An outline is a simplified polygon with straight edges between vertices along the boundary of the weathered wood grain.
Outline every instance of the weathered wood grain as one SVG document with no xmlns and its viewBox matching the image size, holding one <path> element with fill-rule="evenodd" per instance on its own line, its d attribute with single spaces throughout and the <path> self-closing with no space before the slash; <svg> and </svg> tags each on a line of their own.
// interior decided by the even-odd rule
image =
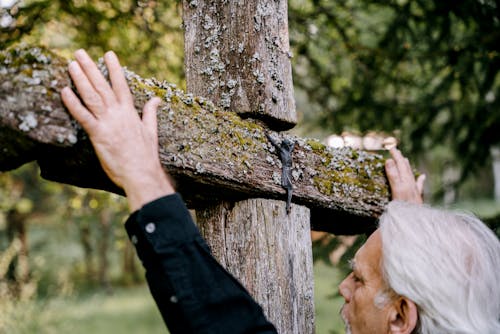
<svg viewBox="0 0 500 334">
<path fill-rule="evenodd" d="M 207 241 L 214 255 L 223 266 L 243 283 L 252 296 L 261 304 L 267 317 L 272 321 L 280 333 L 314 333 L 314 302 L 312 248 L 309 227 L 309 209 L 303 206 L 294 205 L 288 215 L 283 202 L 274 200 L 252 199 L 233 203 L 226 202 L 195 211 L 202 234 L 210 236 Z"/>
<path fill-rule="evenodd" d="M 199 0 L 194 7 L 192 1 L 184 1 L 183 20 L 185 24 L 185 64 L 187 89 L 194 94 L 208 97 L 218 106 L 244 116 L 259 119 L 270 129 L 291 128 L 296 122 L 290 61 L 286 54 L 288 50 L 287 0 L 227 1 Z M 196 212 L 201 232 L 216 257 L 229 272 L 243 284 L 262 307 L 266 316 L 276 327 L 279 334 L 314 333 L 314 319 L 312 251 L 310 233 L 310 210 L 302 205 L 294 205 L 289 215 L 285 213 L 284 202 L 267 199 L 238 200 L 217 201 L 207 208 L 198 208 Z M 260 188 L 259 179 L 272 179 L 273 171 L 277 167 L 272 156 L 265 157 L 260 154 L 268 149 L 267 140 L 262 141 L 261 130 L 252 129 L 252 137 L 258 141 L 254 151 L 246 136 L 239 136 L 241 144 L 247 146 L 238 156 L 244 159 L 241 166 L 246 170 L 245 174 L 253 173 L 253 166 L 265 160 L 272 168 L 257 176 L 254 187 Z M 280 184 L 281 172 L 273 178 Z"/>
<path fill-rule="evenodd" d="M 202 205 L 213 199 L 262 197 L 286 200 L 285 190 L 280 187 L 281 164 L 265 134 L 267 130 L 258 121 L 243 119 L 231 112 L 216 108 L 209 100 L 184 93 L 171 84 L 154 79 L 144 79 L 129 71 L 125 70 L 138 110 L 153 94 L 162 97 L 163 103 L 158 114 L 160 152 L 162 165 L 176 180 L 178 189 L 191 207 Z M 61 103 L 59 90 L 70 82 L 66 69 L 67 60 L 39 47 L 18 47 L 0 52 L 0 171 L 10 170 L 30 161 L 38 161 L 45 179 L 81 186 L 120 192 L 107 178 L 101 169 L 86 134 L 69 115 Z M 379 155 L 347 148 L 332 150 L 315 140 L 298 138 L 281 133 L 270 132 L 275 139 L 288 138 L 297 142 L 293 155 L 294 202 L 311 208 L 312 228 L 338 233 L 359 233 L 371 228 L 389 198 L 389 190 L 383 167 L 384 158 Z"/>
<path fill-rule="evenodd" d="M 244 116 L 265 120 L 268 127 L 277 130 L 289 129 L 297 123 L 293 90 L 288 31 L 287 1 L 259 1 L 184 1 L 183 11 L 185 34 L 185 56 L 187 91 L 210 98 L 220 108 L 231 110 Z"/>
</svg>

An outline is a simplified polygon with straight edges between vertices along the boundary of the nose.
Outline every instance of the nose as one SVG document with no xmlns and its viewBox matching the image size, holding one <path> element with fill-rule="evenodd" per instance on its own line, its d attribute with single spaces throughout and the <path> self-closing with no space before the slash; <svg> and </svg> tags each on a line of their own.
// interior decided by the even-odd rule
<svg viewBox="0 0 500 334">
<path fill-rule="evenodd" d="M 338 289 L 338 290 L 340 294 L 344 299 L 346 303 L 350 302 L 352 295 L 351 289 L 349 287 L 349 283 L 348 281 L 351 275 L 350 275 L 347 277 L 339 284 Z"/>
</svg>

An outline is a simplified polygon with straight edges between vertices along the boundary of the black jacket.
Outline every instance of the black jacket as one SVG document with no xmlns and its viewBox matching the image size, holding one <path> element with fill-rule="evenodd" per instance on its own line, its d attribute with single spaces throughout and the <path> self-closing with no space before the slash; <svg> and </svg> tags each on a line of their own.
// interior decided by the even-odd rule
<svg viewBox="0 0 500 334">
<path fill-rule="evenodd" d="M 243 333 L 276 333 L 276 329 L 264 316 L 261 308 L 252 298 L 241 284 L 234 278 L 213 258 L 207 245 L 201 236 L 179 194 L 175 194 L 160 198 L 147 204 L 130 216 L 125 225 L 129 237 L 135 246 L 139 257 L 146 270 L 146 278 L 152 295 L 171 334 L 183 333 L 228 333 L 232 334 Z"/>
</svg>

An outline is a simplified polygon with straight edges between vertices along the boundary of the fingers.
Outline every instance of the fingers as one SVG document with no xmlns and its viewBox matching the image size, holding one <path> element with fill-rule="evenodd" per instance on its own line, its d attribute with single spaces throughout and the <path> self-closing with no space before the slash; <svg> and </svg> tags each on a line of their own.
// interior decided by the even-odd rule
<svg viewBox="0 0 500 334">
<path fill-rule="evenodd" d="M 64 104 L 67 108 L 71 114 L 84 128 L 89 133 L 96 121 L 94 115 L 85 108 L 81 103 L 79 99 L 75 94 L 69 87 L 64 87 L 61 92 L 61 97 Z"/>
<path fill-rule="evenodd" d="M 121 102 L 132 103 L 133 101 L 132 95 L 124 75 L 123 70 L 115 53 L 110 51 L 104 55 L 104 59 L 109 72 L 110 79 L 112 86 L 112 88 L 117 98 Z"/>
<path fill-rule="evenodd" d="M 80 66 L 78 62 L 74 61 L 69 64 L 68 69 L 71 77 L 83 101 L 89 110 L 96 116 L 103 111 L 104 103 L 101 97 L 97 92 Z"/>
<path fill-rule="evenodd" d="M 75 58 L 84 74 L 87 80 L 86 81 L 92 86 L 88 87 L 87 85 L 87 89 L 93 88 L 94 93 L 99 95 L 102 101 L 107 105 L 109 105 L 115 101 L 115 97 L 113 92 L 109 84 L 106 80 L 103 75 L 94 62 L 86 52 L 82 49 L 75 51 Z M 84 100 L 87 105 L 87 100 L 86 102 L 84 98 Z"/>
<path fill-rule="evenodd" d="M 425 175 L 420 175 L 415 181 L 415 177 L 408 159 L 403 156 L 399 150 L 394 148 L 390 150 L 393 159 L 386 159 L 385 167 L 387 176 L 391 190 L 393 200 L 401 200 L 414 203 L 423 203 L 423 188 L 425 179 Z"/>
<path fill-rule="evenodd" d="M 399 173 L 399 178 L 404 181 L 414 180 L 414 175 L 410 165 L 409 160 L 402 155 L 401 151 L 393 147 L 390 151 L 396 165 L 397 169 Z"/>
<path fill-rule="evenodd" d="M 385 166 L 386 172 L 391 189 L 395 189 L 400 180 L 399 172 L 395 162 L 393 159 L 387 159 L 385 163 Z"/>
<path fill-rule="evenodd" d="M 145 127 L 151 135 L 155 138 L 157 138 L 157 119 L 156 112 L 158 107 L 161 102 L 161 99 L 157 97 L 154 97 L 147 102 L 144 106 L 143 111 L 143 115 L 142 119 Z"/>
</svg>

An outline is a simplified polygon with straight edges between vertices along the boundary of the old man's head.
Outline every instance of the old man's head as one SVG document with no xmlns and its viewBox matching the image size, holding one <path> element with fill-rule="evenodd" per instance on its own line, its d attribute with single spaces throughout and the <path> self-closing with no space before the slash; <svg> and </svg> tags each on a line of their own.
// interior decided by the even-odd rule
<svg viewBox="0 0 500 334">
<path fill-rule="evenodd" d="M 339 285 L 339 291 L 346 301 L 341 313 L 346 325 L 347 333 L 357 334 L 414 333 L 430 334 L 447 333 L 474 333 L 495 334 L 500 333 L 500 242 L 490 229 L 472 215 L 435 209 L 425 206 L 396 201 L 390 203 L 380 220 L 379 229 L 371 235 L 352 261 L 352 273 Z"/>
</svg>

